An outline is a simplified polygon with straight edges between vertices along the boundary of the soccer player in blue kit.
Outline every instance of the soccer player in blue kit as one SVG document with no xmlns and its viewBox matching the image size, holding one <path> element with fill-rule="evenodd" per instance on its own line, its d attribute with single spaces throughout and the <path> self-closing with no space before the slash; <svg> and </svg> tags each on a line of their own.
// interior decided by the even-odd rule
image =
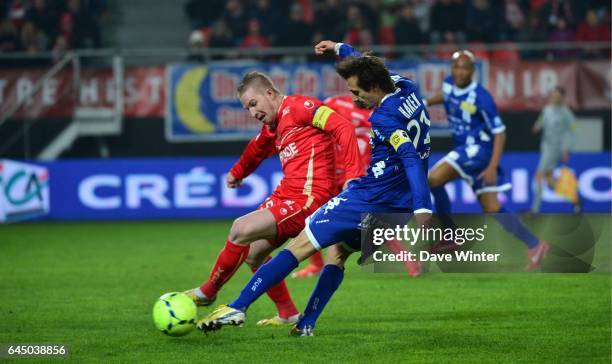
<svg viewBox="0 0 612 364">
<path fill-rule="evenodd" d="M 521 223 L 518 217 L 499 204 L 497 193 L 511 189 L 511 185 L 505 178 L 504 171 L 499 166 L 505 142 L 505 127 L 497 112 L 495 102 L 487 90 L 473 79 L 475 68 L 475 58 L 470 51 L 456 51 L 452 57 L 451 75 L 444 80 L 442 92 L 425 100 L 426 105 L 444 104 L 452 132 L 455 148 L 439 161 L 430 171 L 428 179 L 435 202 L 436 212 L 441 219 L 445 216 L 448 223 L 453 224 L 448 215 L 451 211 L 450 200 L 443 185 L 457 178 L 463 178 L 473 189 L 484 212 L 493 214 L 503 227 L 527 245 L 529 262 L 526 269 L 532 270 L 540 266 L 541 261 L 546 255 L 549 249 L 547 242 L 539 239 Z"/>
<path fill-rule="evenodd" d="M 240 325 L 245 321 L 247 308 L 270 287 L 278 283 L 303 261 L 320 249 L 329 248 L 324 266 L 303 315 L 291 333 L 296 336 L 312 336 L 316 320 L 342 281 L 344 263 L 352 251 L 361 250 L 361 230 L 362 214 L 373 213 L 413 213 L 417 224 L 426 224 L 430 219 L 432 210 L 430 192 L 427 181 L 428 161 L 430 150 L 429 117 L 415 83 L 398 75 L 391 74 L 379 57 L 363 56 L 347 44 L 324 41 L 315 46 L 316 55 L 332 51 L 344 59 L 336 65 L 337 72 L 345 79 L 355 101 L 375 108 L 369 119 L 372 125 L 372 150 L 371 163 L 366 176 L 351 182 L 345 190 L 322 206 L 306 220 L 306 227 L 288 246 L 256 272 L 236 300 L 228 305 L 221 305 L 210 314 L 198 322 L 198 328 L 206 332 L 218 329 L 225 325 Z"/>
</svg>

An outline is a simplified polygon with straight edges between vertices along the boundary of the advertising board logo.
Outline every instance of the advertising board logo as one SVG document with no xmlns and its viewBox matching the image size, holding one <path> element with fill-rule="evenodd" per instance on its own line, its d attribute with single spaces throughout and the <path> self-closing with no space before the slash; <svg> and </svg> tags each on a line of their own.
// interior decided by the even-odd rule
<svg viewBox="0 0 612 364">
<path fill-rule="evenodd" d="M 0 221 L 7 222 L 25 219 L 34 216 L 47 213 L 49 210 L 49 194 L 48 187 L 49 175 L 46 168 L 24 163 L 6 160 L 0 161 Z"/>
</svg>

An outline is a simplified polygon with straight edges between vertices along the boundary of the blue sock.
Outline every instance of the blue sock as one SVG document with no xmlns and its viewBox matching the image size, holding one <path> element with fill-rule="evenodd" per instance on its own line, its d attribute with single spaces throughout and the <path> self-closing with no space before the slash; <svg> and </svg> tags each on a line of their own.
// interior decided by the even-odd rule
<svg viewBox="0 0 612 364">
<path fill-rule="evenodd" d="M 451 205 L 449 197 L 446 191 L 444 186 L 433 188 L 431 191 L 434 197 L 434 202 L 436 210 L 436 214 L 440 220 L 443 228 L 453 228 L 457 227 L 450 217 L 451 211 Z"/>
<path fill-rule="evenodd" d="M 316 285 L 310 297 L 303 315 L 298 324 L 298 328 L 301 329 L 307 326 L 314 327 L 316 321 L 335 291 L 337 290 L 343 280 L 344 274 L 343 270 L 335 265 L 329 264 L 324 266 Z"/>
<path fill-rule="evenodd" d="M 231 307 L 245 312 L 251 304 L 271 287 L 277 284 L 289 274 L 294 269 L 300 264 L 293 254 L 288 249 L 283 249 L 272 259 L 267 263 L 263 265 L 258 269 L 244 288 L 236 300 L 228 305 Z"/>
<path fill-rule="evenodd" d="M 495 217 L 505 230 L 509 232 L 515 236 L 528 246 L 528 248 L 533 248 L 538 244 L 539 240 L 521 221 L 516 214 L 509 211 L 502 206 L 498 212 Z"/>
</svg>

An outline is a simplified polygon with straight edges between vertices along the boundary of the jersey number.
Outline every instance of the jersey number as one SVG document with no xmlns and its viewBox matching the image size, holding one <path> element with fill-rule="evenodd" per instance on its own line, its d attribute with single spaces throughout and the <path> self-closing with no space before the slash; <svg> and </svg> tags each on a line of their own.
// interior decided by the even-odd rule
<svg viewBox="0 0 612 364">
<path fill-rule="evenodd" d="M 420 112 L 419 120 L 415 119 L 410 120 L 407 125 L 407 129 L 410 134 L 412 129 L 416 129 L 415 138 L 411 141 L 415 149 L 417 149 L 418 143 L 420 137 L 421 129 L 421 124 L 427 125 L 429 130 L 430 120 L 428 119 L 426 114 L 424 110 Z M 430 144 L 430 136 L 428 131 L 427 134 L 422 144 Z"/>
</svg>

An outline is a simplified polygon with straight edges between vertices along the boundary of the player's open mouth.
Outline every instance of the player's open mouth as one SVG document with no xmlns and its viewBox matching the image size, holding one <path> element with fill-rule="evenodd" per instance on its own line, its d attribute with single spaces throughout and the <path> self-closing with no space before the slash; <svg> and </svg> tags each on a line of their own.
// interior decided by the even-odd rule
<svg viewBox="0 0 612 364">
<path fill-rule="evenodd" d="M 263 122 L 265 118 L 266 115 L 264 114 L 260 114 L 256 116 L 256 120 L 257 119 L 261 122 Z"/>
</svg>

